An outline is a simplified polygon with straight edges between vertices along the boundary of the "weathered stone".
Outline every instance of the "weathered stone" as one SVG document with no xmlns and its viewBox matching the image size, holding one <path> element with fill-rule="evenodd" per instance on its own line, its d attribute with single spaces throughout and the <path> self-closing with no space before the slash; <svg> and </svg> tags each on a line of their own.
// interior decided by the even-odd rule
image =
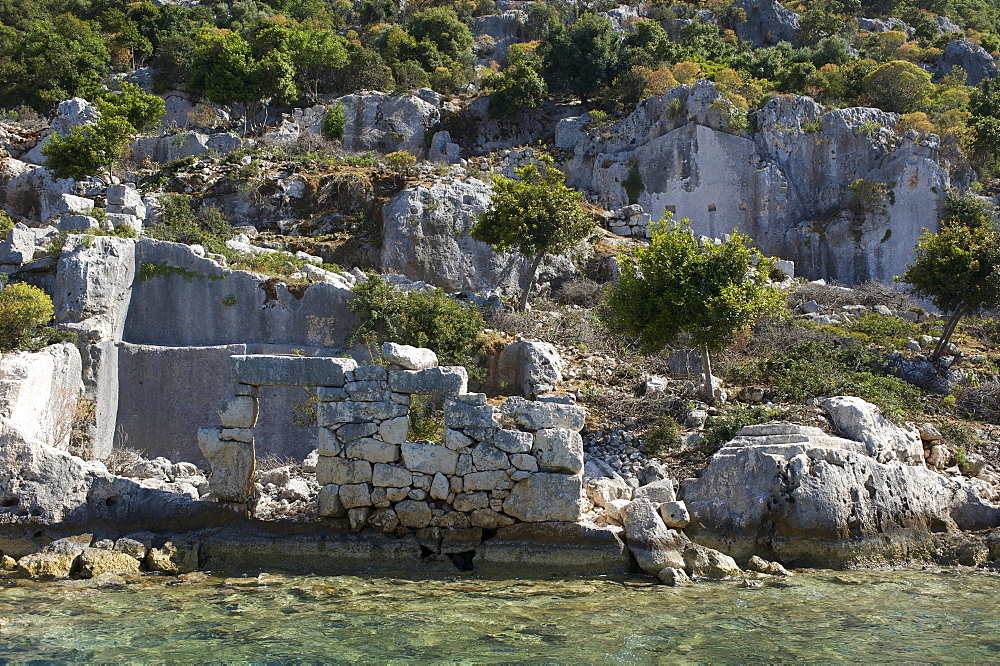
<svg viewBox="0 0 1000 666">
<path fill-rule="evenodd" d="M 449 479 L 440 473 L 434 475 L 429 494 L 433 499 L 446 500 L 450 492 Z"/>
<path fill-rule="evenodd" d="M 666 527 L 652 502 L 647 498 L 637 498 L 624 508 L 622 517 L 629 548 L 641 568 L 648 573 L 655 575 L 667 567 L 685 569 L 685 562 L 682 553 L 689 541 L 684 535 Z"/>
<path fill-rule="evenodd" d="M 317 451 L 320 456 L 340 456 L 344 449 L 344 445 L 340 440 L 337 433 L 326 427 L 319 427 L 317 437 Z"/>
<path fill-rule="evenodd" d="M 454 475 L 456 470 L 459 454 L 443 446 L 428 443 L 414 442 L 405 442 L 402 446 L 402 456 L 404 464 L 409 470 L 432 475 L 439 472 L 446 475 Z"/>
<path fill-rule="evenodd" d="M 515 522 L 513 519 L 489 508 L 480 508 L 472 511 L 470 515 L 470 521 L 473 526 L 479 527 L 485 529 L 499 529 L 506 526 L 511 525 Z"/>
<path fill-rule="evenodd" d="M 342 424 L 365 423 L 390 419 L 406 415 L 408 411 L 407 407 L 394 402 L 361 402 L 346 401 L 342 402 L 322 402 L 317 405 L 317 425 L 322 426 L 328 426 Z"/>
<path fill-rule="evenodd" d="M 474 468 L 472 456 L 464 453 L 459 456 L 455 474 L 463 477 L 467 474 L 474 472 Z"/>
<path fill-rule="evenodd" d="M 345 383 L 344 389 L 347 393 L 350 400 L 362 402 L 391 402 L 390 391 L 379 382 L 375 381 L 354 381 Z"/>
<path fill-rule="evenodd" d="M 88 547 L 80 556 L 80 577 L 85 578 L 92 578 L 102 574 L 111 573 L 121 575 L 135 575 L 140 573 L 140 561 L 132 556 L 125 553 Z"/>
<path fill-rule="evenodd" d="M 738 577 L 742 572 L 732 558 L 713 549 L 694 543 L 688 543 L 684 549 L 683 556 L 685 563 L 685 570 L 690 577 L 701 577 L 713 579 L 720 579 Z"/>
<path fill-rule="evenodd" d="M 887 462 L 897 460 L 912 465 L 921 465 L 923 461 L 923 448 L 918 431 L 897 426 L 881 416 L 877 407 L 859 398 L 850 396 L 841 396 L 825 399 L 821 404 L 836 428 L 850 438 L 864 443 L 867 448 L 866 453 L 879 462 Z"/>
<path fill-rule="evenodd" d="M 348 510 L 359 507 L 367 507 L 372 505 L 371 498 L 372 487 L 370 483 L 351 483 L 340 485 L 339 491 L 338 495 L 343 506 Z"/>
<path fill-rule="evenodd" d="M 493 440 L 493 444 L 501 450 L 509 454 L 530 453 L 534 442 L 534 437 L 531 433 L 507 429 L 502 429 L 495 432 Z"/>
<path fill-rule="evenodd" d="M 369 438 L 363 438 L 345 444 L 345 452 L 348 457 L 378 463 L 389 463 L 396 462 L 400 455 L 400 447 L 394 444 Z"/>
<path fill-rule="evenodd" d="M 346 512 L 345 508 L 339 497 L 339 486 L 334 484 L 327 484 L 322 487 L 319 492 L 317 498 L 317 514 L 321 517 L 343 517 Z"/>
<path fill-rule="evenodd" d="M 476 550 L 482 540 L 483 534 L 483 529 L 478 527 L 469 527 L 465 528 L 454 528 L 443 530 L 440 551 L 442 554 L 464 553 Z"/>
<path fill-rule="evenodd" d="M 316 392 L 317 398 L 322 402 L 338 402 L 350 399 L 347 393 L 343 388 L 335 387 L 317 387 Z"/>
<path fill-rule="evenodd" d="M 421 370 L 438 367 L 438 358 L 433 350 L 388 342 L 387 342 L 382 345 L 381 351 L 384 359 L 407 370 Z"/>
<path fill-rule="evenodd" d="M 528 471 L 518 470 L 510 474 L 511 480 L 515 482 L 523 480 L 529 477 L 533 473 Z"/>
<path fill-rule="evenodd" d="M 519 341 L 508 344 L 499 355 L 497 362 L 497 374 L 495 381 L 501 386 L 505 384 L 516 389 L 521 395 L 530 400 L 534 400 L 537 396 L 554 390 L 562 379 L 563 362 L 554 346 L 549 343 L 539 342 Z"/>
<path fill-rule="evenodd" d="M 613 478 L 605 477 L 594 479 L 589 478 L 585 480 L 585 486 L 587 495 L 596 505 L 606 507 L 612 500 L 631 500 L 633 496 L 633 489 L 620 477 Z"/>
<path fill-rule="evenodd" d="M 123 537 L 116 540 L 113 547 L 114 551 L 126 554 L 140 561 L 144 559 L 148 551 L 147 545 L 135 539 Z"/>
<path fill-rule="evenodd" d="M 489 505 L 489 497 L 486 492 L 466 492 L 456 495 L 453 505 L 457 511 L 466 512 L 470 512 L 479 509 L 487 508 Z"/>
<path fill-rule="evenodd" d="M 386 499 L 391 502 L 397 502 L 401 501 L 407 497 L 410 490 L 409 486 L 400 488 L 392 487 L 385 488 Z"/>
<path fill-rule="evenodd" d="M 409 425 L 409 419 L 405 416 L 401 416 L 393 419 L 389 419 L 381 423 L 379 427 L 379 433 L 383 441 L 392 444 L 399 445 L 406 441 Z"/>
<path fill-rule="evenodd" d="M 291 480 L 291 469 L 288 465 L 264 471 L 260 471 L 256 474 L 258 482 L 263 485 L 272 484 L 279 487 L 283 486 Z"/>
<path fill-rule="evenodd" d="M 690 521 L 690 515 L 683 501 L 673 501 L 660 504 L 659 511 L 661 517 L 668 528 L 673 528 L 682 529 L 688 525 Z"/>
<path fill-rule="evenodd" d="M 452 399 L 446 399 L 444 407 L 445 423 L 446 427 L 454 429 L 483 428 L 499 428 L 499 424 L 495 419 L 495 412 L 493 407 L 488 405 L 482 406 L 468 404 L 464 402 Z"/>
<path fill-rule="evenodd" d="M 745 20 L 735 23 L 735 32 L 740 41 L 749 42 L 756 48 L 773 46 L 782 41 L 796 42 L 799 34 L 799 16 L 794 12 L 784 7 L 776 0 L 738 0 L 733 6 L 744 11 Z"/>
<path fill-rule="evenodd" d="M 246 384 L 259 385 L 275 385 L 343 387 L 346 381 L 345 373 L 354 370 L 357 366 L 357 361 L 347 358 L 290 356 L 263 355 L 233 356 L 233 381 Z"/>
<path fill-rule="evenodd" d="M 689 582 L 689 578 L 683 568 L 666 567 L 657 574 L 657 576 L 663 584 L 670 586 L 679 586 Z"/>
<path fill-rule="evenodd" d="M 579 521 L 582 509 L 581 493 L 582 487 L 582 476 L 572 475 L 537 473 L 527 479 L 517 482 L 514 486 L 509 497 L 503 503 L 503 511 L 514 517 L 527 522 L 558 521 Z M 467 485 L 469 476 L 464 477 Z"/>
<path fill-rule="evenodd" d="M 765 574 L 767 575 L 784 576 L 790 575 L 788 571 L 780 563 L 767 561 L 757 555 L 753 555 L 749 560 L 746 567 L 747 570 Z"/>
<path fill-rule="evenodd" d="M 249 498 L 255 466 L 255 457 L 253 444 L 239 441 L 225 441 L 221 440 L 222 428 L 216 427 L 198 429 L 198 445 L 211 466 L 212 472 L 209 482 L 215 501 L 246 502 Z"/>
<path fill-rule="evenodd" d="M 58 579 L 67 578 L 71 575 L 80 552 L 56 551 L 46 549 L 20 558 L 17 563 L 20 570 L 27 575 L 33 578 L 44 579 Z"/>
<path fill-rule="evenodd" d="M 429 525 L 433 516 L 431 509 L 424 501 L 404 500 L 395 505 L 395 510 L 401 525 L 412 528 L 424 528 Z"/>
<path fill-rule="evenodd" d="M 468 492 L 484 490 L 489 491 L 499 489 L 505 489 L 509 488 L 513 485 L 511 480 L 506 471 L 502 470 L 496 470 L 492 471 L 484 471 L 471 473 L 464 476 L 463 481 L 464 490 Z"/>
<path fill-rule="evenodd" d="M 161 548 L 151 548 L 145 560 L 146 568 L 151 571 L 158 571 L 170 575 L 174 575 L 193 572 L 199 568 L 199 544 L 195 541 L 181 538 L 166 542 Z"/>
<path fill-rule="evenodd" d="M 505 453 L 492 445 L 485 443 L 479 443 L 472 451 L 473 463 L 478 471 L 503 470 L 507 470 L 511 464 L 509 459 Z"/>
<path fill-rule="evenodd" d="M 501 411 L 513 418 L 518 425 L 528 430 L 536 431 L 548 428 L 563 428 L 578 431 L 583 428 L 585 416 L 585 409 L 577 405 L 560 402 L 540 401 L 531 402 L 519 397 L 515 396 L 507 399 L 501 406 Z"/>
<path fill-rule="evenodd" d="M 547 428 L 538 431 L 535 435 L 532 453 L 538 461 L 540 471 L 557 472 L 571 474 L 577 474 L 583 472 L 583 443 L 580 434 L 576 431 L 563 428 Z"/>
<path fill-rule="evenodd" d="M 372 482 L 374 486 L 399 488 L 407 487 L 411 484 L 412 478 L 412 473 L 407 469 L 403 467 L 392 465 L 379 463 L 374 465 L 374 469 L 372 477 Z"/>
<path fill-rule="evenodd" d="M 418 370 L 402 370 L 389 372 L 389 384 L 391 389 L 396 392 L 410 394 L 452 396 L 467 393 L 468 376 L 466 369 L 460 366 L 445 366 Z"/>
<path fill-rule="evenodd" d="M 229 428 L 223 427 L 219 436 L 223 441 L 233 441 L 247 443 L 253 443 L 254 433 L 253 428 Z"/>
<path fill-rule="evenodd" d="M 368 483 L 372 481 L 372 464 L 365 460 L 356 460 L 338 457 L 321 456 L 319 460 L 316 473 L 317 481 L 320 485 L 333 484 L 339 485 Z"/>
<path fill-rule="evenodd" d="M 400 524 L 397 514 L 392 508 L 379 508 L 368 519 L 368 524 L 380 532 L 387 534 L 395 533 Z"/>
<path fill-rule="evenodd" d="M 528 472 L 534 472 L 538 471 L 538 464 L 537 460 L 534 456 L 524 453 L 517 453 L 510 456 L 511 463 L 516 469 Z"/>
<path fill-rule="evenodd" d="M 365 381 L 386 382 L 388 377 L 387 369 L 380 365 L 360 365 L 348 374 L 349 381 Z"/>
<path fill-rule="evenodd" d="M 444 428 L 444 438 L 443 436 L 445 446 L 453 450 L 458 451 L 471 445 L 475 442 L 460 431 L 449 428 Z"/>
<path fill-rule="evenodd" d="M 633 498 L 645 497 L 655 504 L 675 501 L 676 497 L 673 485 L 670 479 L 663 479 L 638 488 L 634 490 Z"/>
<path fill-rule="evenodd" d="M 373 509 L 369 506 L 361 506 L 348 509 L 347 514 L 349 527 L 354 532 L 359 532 L 367 526 L 369 518 L 373 514 Z"/>
<path fill-rule="evenodd" d="M 338 438 L 343 442 L 348 442 L 365 437 L 369 437 L 379 430 L 377 425 L 373 423 L 347 423 L 339 427 L 336 432 Z"/>
<path fill-rule="evenodd" d="M 485 575 L 559 575 L 566 576 L 589 575 L 620 575 L 628 572 L 630 560 L 627 549 L 613 530 L 569 522 L 551 522 L 543 524 L 524 523 L 501 528 L 494 537 L 479 545 L 474 563 L 476 572 Z M 477 515 L 473 514 L 472 519 L 475 525 Z"/>
</svg>

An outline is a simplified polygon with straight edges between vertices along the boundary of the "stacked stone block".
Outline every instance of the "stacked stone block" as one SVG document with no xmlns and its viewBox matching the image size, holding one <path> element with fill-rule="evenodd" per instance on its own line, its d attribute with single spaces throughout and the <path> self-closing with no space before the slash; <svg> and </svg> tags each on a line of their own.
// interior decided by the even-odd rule
<svg viewBox="0 0 1000 666">
<path fill-rule="evenodd" d="M 316 472 L 321 488 L 317 502 L 320 517 L 347 518 L 352 529 L 372 528 L 388 534 L 416 534 L 417 538 L 436 552 L 455 553 L 472 550 L 485 529 L 497 529 L 518 522 L 577 521 L 581 514 L 583 448 L 579 430 L 584 426 L 584 410 L 568 398 L 542 398 L 535 402 L 512 396 L 499 409 L 489 404 L 485 394 L 467 392 L 467 374 L 462 367 L 439 367 L 432 351 L 386 344 L 382 354 L 391 364 L 358 366 L 349 359 L 307 359 L 292 357 L 232 357 L 238 395 L 222 403 L 223 428 L 203 428 L 198 435 L 207 441 L 201 446 L 213 464 L 212 489 L 218 500 L 245 501 L 251 487 L 253 446 L 251 413 L 256 412 L 256 386 L 267 384 L 317 386 L 319 459 Z M 411 395 L 444 397 L 444 441 L 407 441 Z M 224 454 L 221 450 L 234 432 L 245 447 Z M 336 372 L 320 369 L 316 362 L 335 361 Z"/>
</svg>

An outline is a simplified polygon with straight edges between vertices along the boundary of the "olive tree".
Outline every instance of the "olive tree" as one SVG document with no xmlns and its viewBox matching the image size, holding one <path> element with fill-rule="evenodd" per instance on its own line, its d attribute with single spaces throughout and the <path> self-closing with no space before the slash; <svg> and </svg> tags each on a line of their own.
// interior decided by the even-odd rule
<svg viewBox="0 0 1000 666">
<path fill-rule="evenodd" d="M 682 331 L 688 332 L 694 345 L 701 349 L 707 402 L 715 402 L 710 353 L 721 350 L 732 343 L 736 334 L 750 326 L 761 316 L 779 312 L 783 306 L 783 295 L 769 280 L 769 271 L 774 263 L 750 246 L 750 238 L 734 231 L 727 242 L 720 244 L 696 239 L 686 218 L 675 224 L 668 214 L 654 229 L 651 242 L 630 255 L 620 255 L 621 277 L 609 294 L 604 316 L 608 325 L 640 338 L 644 354 L 659 351 L 675 340 Z"/>
<path fill-rule="evenodd" d="M 582 208 L 582 194 L 565 185 L 565 175 L 554 167 L 551 156 L 543 156 L 539 164 L 530 164 L 515 169 L 516 179 L 510 179 L 499 176 L 494 177 L 494 195 L 489 207 L 480 216 L 471 234 L 474 239 L 488 244 L 497 252 L 515 251 L 530 259 L 519 304 L 519 312 L 526 309 L 528 296 L 534 284 L 538 268 L 545 255 L 565 253 L 588 238 L 595 229 L 594 218 Z"/>
<path fill-rule="evenodd" d="M 951 314 L 932 355 L 932 361 L 937 362 L 950 340 L 961 318 L 982 309 L 995 309 L 1000 307 L 1000 230 L 993 212 L 985 201 L 973 195 L 957 195 L 950 192 L 946 206 L 946 215 L 937 234 L 927 231 L 921 236 L 915 249 L 916 256 L 913 264 L 908 264 L 906 272 L 897 279 L 910 285 L 913 294 L 930 300 L 939 310 Z"/>
</svg>

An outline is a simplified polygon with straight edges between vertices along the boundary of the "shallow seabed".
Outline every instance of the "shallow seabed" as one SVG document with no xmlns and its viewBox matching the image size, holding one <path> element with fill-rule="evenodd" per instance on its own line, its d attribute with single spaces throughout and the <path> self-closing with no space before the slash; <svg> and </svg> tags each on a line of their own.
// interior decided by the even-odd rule
<svg viewBox="0 0 1000 666">
<path fill-rule="evenodd" d="M 487 580 L 471 577 L 415 580 L 345 576 L 328 577 L 264 574 L 256 578 L 225 578 L 196 573 L 178 578 L 147 576 L 124 584 L 120 579 L 40 583 L 17 580 L 0 589 L 0 656 L 3 660 L 110 661 L 463 661 L 486 662 L 543 660 L 563 663 L 681 661 L 994 661 L 1000 658 L 1000 574 L 938 570 L 843 572 L 815 570 L 769 581 L 760 589 L 745 588 L 737 581 L 699 583 L 677 589 L 651 584 L 649 579 Z"/>
</svg>

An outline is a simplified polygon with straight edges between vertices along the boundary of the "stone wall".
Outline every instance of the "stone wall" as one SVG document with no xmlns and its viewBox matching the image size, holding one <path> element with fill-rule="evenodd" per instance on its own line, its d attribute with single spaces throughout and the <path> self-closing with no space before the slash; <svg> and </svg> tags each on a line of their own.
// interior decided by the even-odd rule
<svg viewBox="0 0 1000 666">
<path fill-rule="evenodd" d="M 250 355 L 232 357 L 234 394 L 220 405 L 221 426 L 200 428 L 199 446 L 212 465 L 211 493 L 218 502 L 245 503 L 251 498 L 255 451 L 254 441 L 260 388 L 277 385 L 316 386 L 319 459 L 316 478 L 322 486 L 317 503 L 320 517 L 347 518 L 355 531 L 367 526 L 388 534 L 422 533 L 446 552 L 445 540 L 454 540 L 451 552 L 466 552 L 482 539 L 482 529 L 497 529 L 519 522 L 578 521 L 582 510 L 583 447 L 579 431 L 584 426 L 584 410 L 569 398 L 553 397 L 532 401 L 512 396 L 498 408 L 488 403 L 485 394 L 467 392 L 467 374 L 462 367 L 439 367 L 432 351 L 387 344 L 382 351 L 391 365 L 360 365 L 348 358 Z M 414 395 L 437 396 L 444 400 L 444 442 L 407 441 L 410 403 Z"/>
</svg>

